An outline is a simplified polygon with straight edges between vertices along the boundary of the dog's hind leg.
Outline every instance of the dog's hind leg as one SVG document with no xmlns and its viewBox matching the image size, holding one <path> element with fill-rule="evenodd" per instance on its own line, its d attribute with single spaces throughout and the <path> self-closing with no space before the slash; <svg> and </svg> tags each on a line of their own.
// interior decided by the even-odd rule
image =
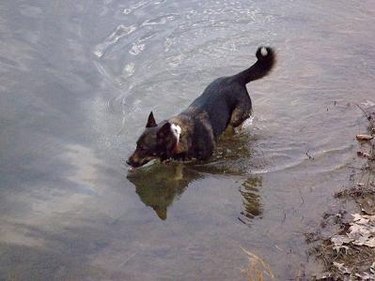
<svg viewBox="0 0 375 281">
<path fill-rule="evenodd" d="M 236 108 L 232 113 L 230 122 L 230 126 L 231 126 L 234 128 L 236 128 L 241 125 L 244 121 L 250 117 L 251 113 L 251 111 L 245 111 L 240 108 Z"/>
<path fill-rule="evenodd" d="M 243 99 L 239 102 L 238 103 L 236 107 L 232 112 L 231 117 L 229 124 L 231 126 L 234 128 L 239 127 L 245 120 L 249 118 L 252 112 L 252 106 L 250 98 L 247 94 L 245 99 Z"/>
</svg>

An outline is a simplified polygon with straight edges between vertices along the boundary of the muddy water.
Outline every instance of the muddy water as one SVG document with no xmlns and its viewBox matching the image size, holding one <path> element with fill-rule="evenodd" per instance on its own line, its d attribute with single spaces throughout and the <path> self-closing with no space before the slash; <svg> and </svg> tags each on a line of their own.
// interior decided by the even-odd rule
<svg viewBox="0 0 375 281">
<path fill-rule="evenodd" d="M 356 164 L 354 134 L 364 129 L 365 121 L 355 103 L 370 106 L 374 101 L 374 61 L 375 7 L 371 1 L 316 1 L 312 3 L 301 1 L 147 1 L 21 1 L 4 0 L 0 4 L 0 236 L 0 280 L 245 280 L 249 260 L 243 249 L 255 254 L 270 266 L 276 280 L 286 280 L 303 273 L 318 273 L 321 267 L 308 257 L 304 233 L 314 230 L 319 224 L 321 215 L 335 204 L 331 194 L 349 182 L 350 172 Z M 236 136 L 223 140 L 211 160 L 201 165 L 187 164 L 154 165 L 130 174 L 123 162 L 130 152 L 150 110 L 159 121 L 179 112 L 195 98 L 212 79 L 237 72 L 254 62 L 254 52 L 261 43 L 274 46 L 278 53 L 278 64 L 271 76 L 248 85 L 254 104 L 254 116 Z"/>
</svg>

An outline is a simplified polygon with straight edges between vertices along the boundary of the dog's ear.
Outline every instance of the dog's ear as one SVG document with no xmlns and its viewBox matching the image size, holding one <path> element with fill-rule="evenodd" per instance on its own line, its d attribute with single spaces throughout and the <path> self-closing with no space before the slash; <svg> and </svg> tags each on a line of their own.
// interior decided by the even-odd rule
<svg viewBox="0 0 375 281">
<path fill-rule="evenodd" d="M 157 124 L 154 118 L 153 113 L 152 111 L 151 111 L 148 117 L 148 122 L 147 120 L 146 128 L 156 127 L 157 125 Z"/>
<path fill-rule="evenodd" d="M 163 139 L 167 137 L 168 135 L 172 133 L 171 128 L 171 123 L 167 122 L 157 131 L 157 137 L 161 139 Z"/>
</svg>

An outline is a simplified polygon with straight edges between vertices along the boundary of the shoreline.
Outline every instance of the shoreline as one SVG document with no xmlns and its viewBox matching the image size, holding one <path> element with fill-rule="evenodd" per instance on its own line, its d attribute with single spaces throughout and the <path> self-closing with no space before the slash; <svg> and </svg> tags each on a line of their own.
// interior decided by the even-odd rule
<svg viewBox="0 0 375 281">
<path fill-rule="evenodd" d="M 333 195 L 342 204 L 338 209 L 331 213 L 324 213 L 320 228 L 314 233 L 310 233 L 306 234 L 306 242 L 311 245 L 309 255 L 314 258 L 321 264 L 323 269 L 320 275 L 311 276 L 311 280 L 375 280 L 375 137 L 375 106 L 365 109 L 358 105 L 361 110 L 368 121 L 368 125 L 367 132 L 356 135 L 356 139 L 358 142 L 357 157 L 362 159 L 364 162 L 359 170 L 354 169 L 350 177 L 352 184 Z M 348 211 L 350 203 L 357 211 L 354 214 Z M 300 280 L 297 276 L 296 280 Z"/>
</svg>

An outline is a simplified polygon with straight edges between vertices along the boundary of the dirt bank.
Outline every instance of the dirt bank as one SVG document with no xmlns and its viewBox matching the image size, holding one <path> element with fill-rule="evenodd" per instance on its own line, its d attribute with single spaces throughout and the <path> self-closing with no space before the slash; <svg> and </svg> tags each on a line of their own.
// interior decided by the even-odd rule
<svg viewBox="0 0 375 281">
<path fill-rule="evenodd" d="M 315 276 L 311 276 L 310 280 L 375 280 L 375 142 L 374 138 L 375 134 L 375 106 L 366 108 L 359 106 L 367 119 L 369 124 L 366 132 L 356 135 L 358 146 L 357 156 L 359 161 L 363 161 L 361 169 L 354 169 L 350 177 L 352 184 L 334 195 L 339 201 L 339 207 L 335 210 L 328 211 L 324 214 L 320 228 L 314 233 L 310 233 L 306 235 L 307 241 L 311 246 L 310 255 L 318 260 L 323 265 L 323 272 Z"/>
</svg>

